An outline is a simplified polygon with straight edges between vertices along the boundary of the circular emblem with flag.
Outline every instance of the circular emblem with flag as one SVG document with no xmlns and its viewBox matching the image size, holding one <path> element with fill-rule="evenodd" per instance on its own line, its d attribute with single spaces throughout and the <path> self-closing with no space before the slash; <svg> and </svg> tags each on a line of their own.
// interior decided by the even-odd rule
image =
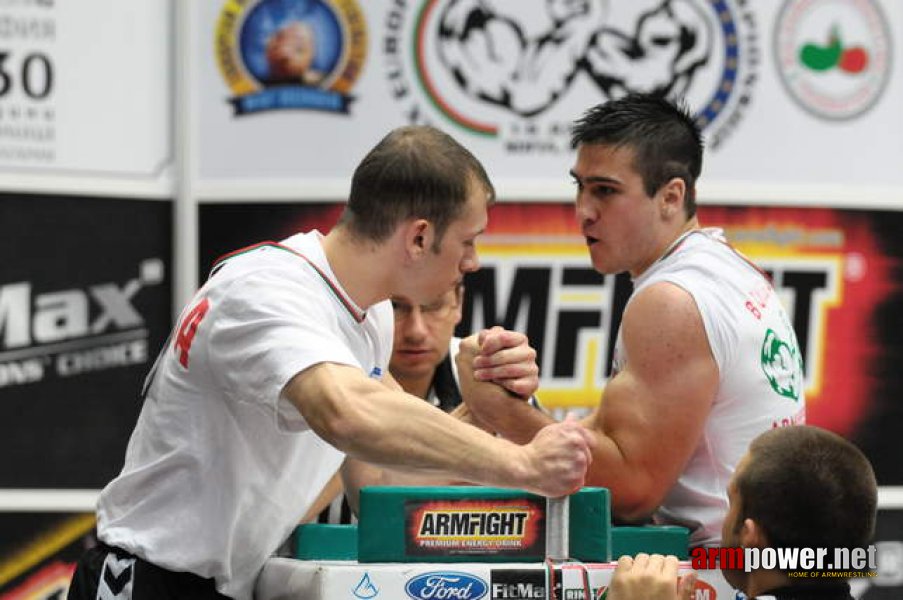
<svg viewBox="0 0 903 600">
<path fill-rule="evenodd" d="M 774 50 L 780 78 L 792 98 L 808 112 L 824 119 L 843 120 L 855 118 L 873 106 L 882 94 L 890 74 L 891 42 L 887 21 L 875 2 L 871 0 L 789 0 L 782 6 L 775 29 Z"/>
</svg>

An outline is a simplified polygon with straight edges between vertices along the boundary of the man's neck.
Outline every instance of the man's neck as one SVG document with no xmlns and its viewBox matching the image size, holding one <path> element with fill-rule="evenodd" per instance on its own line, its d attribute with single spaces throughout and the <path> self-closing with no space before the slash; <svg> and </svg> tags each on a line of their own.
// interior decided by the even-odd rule
<svg viewBox="0 0 903 600">
<path fill-rule="evenodd" d="M 751 571 L 746 582 L 744 591 L 749 598 L 754 598 L 771 590 L 786 586 L 792 583 L 791 579 L 783 572 L 776 570 L 766 570 L 763 569 Z"/>
<path fill-rule="evenodd" d="M 343 227 L 336 226 L 322 240 L 323 250 L 330 267 L 344 290 L 358 307 L 364 310 L 376 303 L 390 297 L 386 267 L 393 264 L 387 255 L 387 246 L 379 244 L 354 240 Z"/>
<path fill-rule="evenodd" d="M 684 222 L 676 231 L 669 226 L 655 249 L 654 255 L 647 258 L 649 264 L 643 264 L 640 268 L 631 270 L 630 274 L 633 279 L 639 277 L 669 252 L 672 247 L 677 243 L 680 238 L 690 231 L 695 230 L 700 228 L 698 217 L 694 216 Z"/>
<path fill-rule="evenodd" d="M 697 217 L 693 216 L 684 223 L 676 233 L 671 236 L 668 241 L 662 249 L 659 257 L 666 255 L 675 245 L 679 243 L 679 240 L 689 232 L 700 229 L 700 225 Z"/>
</svg>

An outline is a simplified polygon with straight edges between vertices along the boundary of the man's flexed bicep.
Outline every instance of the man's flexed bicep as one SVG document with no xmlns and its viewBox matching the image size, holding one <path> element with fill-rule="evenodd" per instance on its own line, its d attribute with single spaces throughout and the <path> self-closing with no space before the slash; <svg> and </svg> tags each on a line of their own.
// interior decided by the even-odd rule
<svg viewBox="0 0 903 600">
<path fill-rule="evenodd" d="M 681 288 L 669 283 L 657 283 L 638 292 L 628 305 L 621 324 L 621 335 L 627 362 L 621 371 L 608 382 L 600 406 L 587 420 L 587 425 L 597 432 L 599 442 L 588 479 L 589 485 L 601 485 L 611 489 L 614 513 L 620 518 L 628 520 L 645 518 L 658 506 L 676 481 L 699 442 L 718 386 L 719 371 L 711 352 L 700 313 L 691 295 Z"/>
</svg>

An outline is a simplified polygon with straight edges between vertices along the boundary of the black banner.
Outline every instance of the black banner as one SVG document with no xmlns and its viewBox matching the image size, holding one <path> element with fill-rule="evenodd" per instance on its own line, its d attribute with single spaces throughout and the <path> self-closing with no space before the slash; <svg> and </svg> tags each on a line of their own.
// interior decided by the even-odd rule
<svg viewBox="0 0 903 600">
<path fill-rule="evenodd" d="M 102 488 L 121 468 L 126 444 L 140 408 L 139 386 L 169 331 L 171 320 L 171 203 L 167 201 L 59 197 L 4 193 L 0 199 L 0 341 L 0 488 Z"/>
</svg>

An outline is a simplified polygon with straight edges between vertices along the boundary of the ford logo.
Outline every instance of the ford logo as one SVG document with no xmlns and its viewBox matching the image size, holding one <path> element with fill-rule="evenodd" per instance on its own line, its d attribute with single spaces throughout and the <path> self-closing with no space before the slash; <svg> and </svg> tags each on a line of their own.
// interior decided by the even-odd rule
<svg viewBox="0 0 903 600">
<path fill-rule="evenodd" d="M 488 587 L 484 579 L 462 572 L 441 571 L 422 574 L 408 581 L 405 587 L 406 593 L 415 600 L 477 600 L 486 594 Z"/>
</svg>

